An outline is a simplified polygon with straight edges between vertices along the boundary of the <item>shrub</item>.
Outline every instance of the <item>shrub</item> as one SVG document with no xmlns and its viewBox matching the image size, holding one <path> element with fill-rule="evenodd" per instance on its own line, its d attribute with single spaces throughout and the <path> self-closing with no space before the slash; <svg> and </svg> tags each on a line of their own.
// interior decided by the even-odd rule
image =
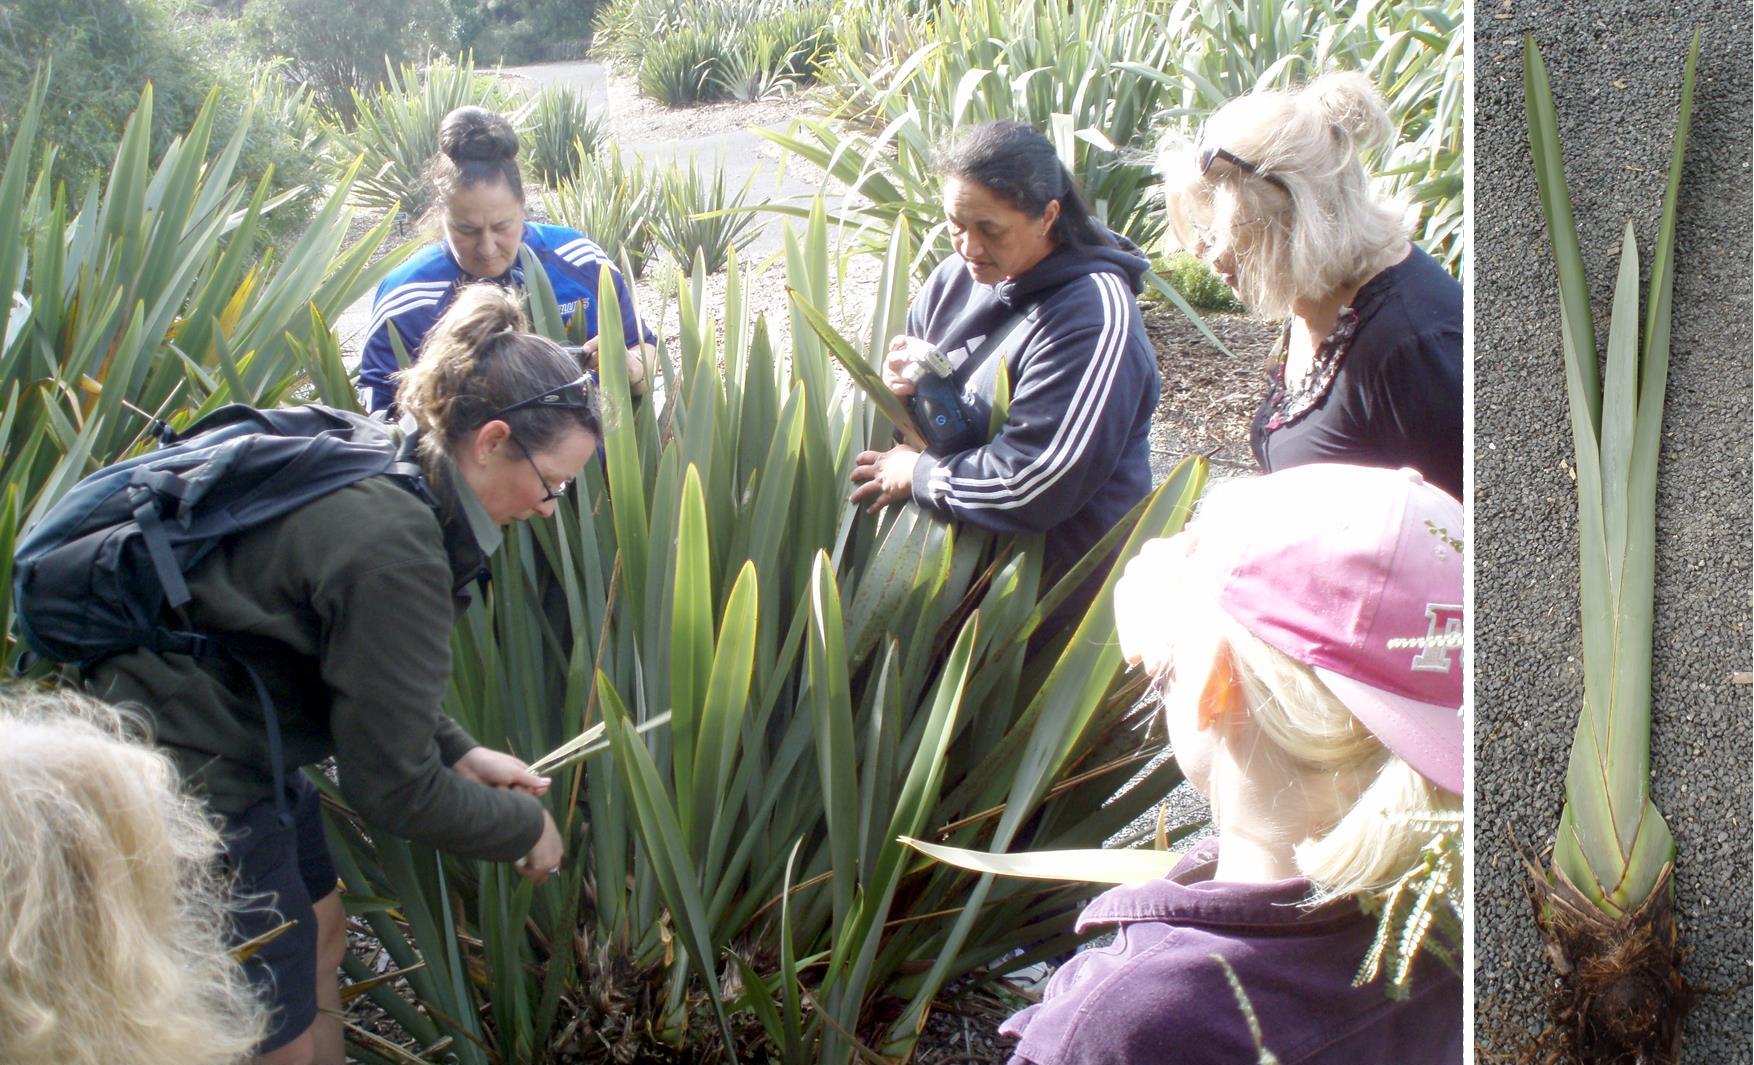
<svg viewBox="0 0 1754 1065">
<path fill-rule="evenodd" d="M 755 24 L 767 28 L 780 41 L 787 45 L 779 66 L 780 73 L 801 83 L 815 78 L 822 63 L 833 50 L 834 10 L 825 4 L 813 4 L 803 7 L 781 11 Z"/>
<path fill-rule="evenodd" d="M 727 194 L 723 166 L 715 166 L 710 178 L 703 178 L 696 164 L 685 166 L 671 164 L 660 179 L 654 215 L 656 241 L 685 273 L 693 273 L 698 259 L 707 274 L 722 272 L 732 249 L 741 250 L 759 236 L 760 216 L 743 209 L 749 183 L 733 197 Z"/>
<path fill-rule="evenodd" d="M 686 26 L 661 39 L 650 43 L 639 62 L 637 79 L 640 93 L 672 107 L 685 106 L 718 98 L 723 94 L 716 73 L 718 61 L 722 53 L 721 40 L 709 27 Z"/>
<path fill-rule="evenodd" d="M 589 116 L 585 97 L 568 86 L 548 86 L 539 91 L 530 106 L 529 123 L 524 136 L 527 169 L 544 183 L 552 186 L 572 177 L 583 162 L 595 152 L 603 134 L 603 124 Z"/>
<path fill-rule="evenodd" d="M 826 6 L 813 6 L 778 13 L 751 23 L 734 33 L 712 76 L 719 86 L 732 97 L 748 101 L 786 95 L 816 77 L 819 63 L 832 44 L 831 13 Z"/>
<path fill-rule="evenodd" d="M 1191 253 L 1179 251 L 1153 264 L 1154 271 L 1185 298 L 1195 309 L 1228 312 L 1241 312 L 1245 309 L 1229 286 L 1203 261 Z"/>
<path fill-rule="evenodd" d="M 366 160 L 353 194 L 360 205 L 383 208 L 399 205 L 405 217 L 418 218 L 432 205 L 432 192 L 426 170 L 438 151 L 438 127 L 446 113 L 472 103 L 495 111 L 510 111 L 514 126 L 520 125 L 525 115 L 515 110 L 516 99 L 498 78 L 477 74 L 471 58 L 461 57 L 455 62 L 436 60 L 422 72 L 413 66 L 390 67 L 385 85 L 365 95 L 354 92 L 355 124 L 351 130 L 333 130 L 336 166 L 345 169 L 360 155 Z"/>
<path fill-rule="evenodd" d="M 709 22 L 724 0 L 621 0 L 598 8 L 594 50 L 619 68 L 636 71 L 641 65 L 642 56 L 652 44 L 687 26 Z"/>
<path fill-rule="evenodd" d="M 544 198 L 545 209 L 554 221 L 582 232 L 604 249 L 611 260 L 626 267 L 634 278 L 641 276 L 655 249 L 656 234 L 651 218 L 659 196 L 659 186 L 636 158 L 633 167 L 626 166 L 619 151 L 611 147 L 585 157 L 575 178 L 561 183 Z"/>
<path fill-rule="evenodd" d="M 960 126 L 1004 118 L 1026 121 L 1050 136 L 1102 220 L 1142 246 L 1152 246 L 1162 229 L 1161 209 L 1150 194 L 1155 184 L 1149 151 L 1156 141 L 1155 121 L 1166 90 L 1149 72 L 1171 62 L 1179 42 L 1164 33 L 1160 5 L 1151 0 L 1075 5 L 1070 15 L 1057 0 L 973 0 L 968 4 L 945 5 L 912 26 L 921 43 L 912 52 L 883 58 L 846 49 L 825 61 L 822 75 L 834 104 L 832 114 L 806 120 L 789 134 L 762 134 L 816 164 L 849 189 L 843 217 L 866 228 L 869 246 L 880 250 L 899 219 L 905 218 L 926 236 L 916 268 L 922 274 L 951 252 L 941 226 L 940 183 L 933 169 L 933 154 Z M 907 37 L 848 28 L 841 33 L 843 46 L 877 47 Z M 868 13 L 854 23 L 881 16 Z"/>
<path fill-rule="evenodd" d="M 299 233 L 309 221 L 335 176 L 327 159 L 330 133 L 309 86 L 290 84 L 280 64 L 273 64 L 257 73 L 246 95 L 222 91 L 215 136 L 227 135 L 242 123 L 246 108 L 251 116 L 238 162 L 239 177 L 246 182 L 257 181 L 272 168 L 273 190 L 298 191 L 264 215 L 258 238 L 260 245 L 278 245 Z"/>
<path fill-rule="evenodd" d="M 356 4 L 348 0 L 247 0 L 243 14 L 245 39 L 253 43 L 261 57 L 287 57 L 294 77 L 311 85 L 321 103 L 344 118 L 350 117 L 359 91 L 368 90 L 380 81 L 386 66 L 417 60 L 434 48 L 450 48 L 450 15 L 444 0 L 407 0 L 395 3 Z"/>
<path fill-rule="evenodd" d="M 819 65 L 833 47 L 834 8 L 821 0 L 705 0 L 696 4 L 681 0 L 624 0 L 602 12 L 595 49 L 616 66 L 636 72 L 642 94 L 676 107 L 730 95 L 753 100 L 784 93 L 815 77 Z"/>
<path fill-rule="evenodd" d="M 712 77 L 717 86 L 733 98 L 745 101 L 761 100 L 789 94 L 795 88 L 795 81 L 786 75 L 784 68 L 790 50 L 786 42 L 768 26 L 757 24 L 749 27 L 736 37 L 718 63 Z"/>
</svg>

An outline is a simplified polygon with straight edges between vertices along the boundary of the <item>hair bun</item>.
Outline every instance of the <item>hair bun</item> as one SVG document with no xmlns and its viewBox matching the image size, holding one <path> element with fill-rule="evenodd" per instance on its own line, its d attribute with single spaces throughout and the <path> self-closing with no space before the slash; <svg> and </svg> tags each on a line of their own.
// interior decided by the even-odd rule
<svg viewBox="0 0 1754 1065">
<path fill-rule="evenodd" d="M 1391 132 L 1391 124 L 1384 104 L 1368 76 L 1358 71 L 1327 73 L 1309 84 L 1307 92 L 1330 125 L 1345 133 L 1362 149 L 1369 149 L 1385 141 Z"/>
<path fill-rule="evenodd" d="M 491 342 L 498 336 L 528 331 L 528 323 L 519 300 L 511 291 L 491 282 L 476 282 L 464 286 L 449 310 L 434 327 L 434 334 L 448 334 L 477 358 L 490 354 L 493 349 Z"/>
<path fill-rule="evenodd" d="M 438 141 L 441 152 L 459 165 L 468 162 L 498 162 L 515 158 L 519 149 L 519 138 L 511 123 L 503 116 L 471 104 L 449 112 L 441 122 Z"/>
</svg>

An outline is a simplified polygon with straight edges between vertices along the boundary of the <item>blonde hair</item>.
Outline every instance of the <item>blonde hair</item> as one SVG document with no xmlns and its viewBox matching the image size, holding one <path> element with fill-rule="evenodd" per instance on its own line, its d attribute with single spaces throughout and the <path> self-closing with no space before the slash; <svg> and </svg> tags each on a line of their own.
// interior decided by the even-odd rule
<svg viewBox="0 0 1754 1065">
<path fill-rule="evenodd" d="M 215 868 L 222 844 L 201 803 L 184 791 L 170 759 L 146 746 L 139 722 L 102 703 L 70 693 L 0 693 L 0 989 L 0 1059 L 12 1065 L 192 1065 L 239 1061 L 249 1055 L 265 1033 L 266 1014 L 225 945 L 226 894 Z"/>
<path fill-rule="evenodd" d="M 1430 781 L 1386 748 L 1319 679 L 1310 668 L 1265 643 L 1213 604 L 1208 624 L 1226 640 L 1256 736 L 1250 757 L 1272 756 L 1303 779 L 1330 779 L 1351 803 L 1333 827 L 1298 844 L 1294 853 L 1299 870 L 1314 883 L 1318 900 L 1384 890 L 1422 863 L 1422 850 L 1433 834 L 1427 824 L 1433 815 L 1461 809 L 1461 799 Z"/>
<path fill-rule="evenodd" d="M 398 405 L 425 429 L 422 446 L 450 451 L 496 411 L 568 384 L 580 376 L 580 365 L 552 340 L 530 333 L 521 305 L 513 293 L 488 281 L 466 285 L 428 334 L 417 361 L 399 374 Z M 602 431 L 599 411 L 558 405 L 551 407 L 522 409 L 505 416 L 521 443 L 531 451 L 541 451 L 571 428 L 582 428 L 600 437 Z"/>
<path fill-rule="evenodd" d="M 1359 156 L 1385 141 L 1393 131 L 1384 105 L 1367 76 L 1358 72 L 1328 73 L 1297 90 L 1249 93 L 1225 104 L 1204 124 L 1198 144 L 1170 144 L 1160 155 L 1169 228 L 1183 248 L 1194 249 L 1197 229 L 1211 233 L 1208 261 L 1234 250 L 1236 285 L 1241 300 L 1255 315 L 1283 318 L 1300 298 L 1317 298 L 1368 281 L 1408 237 L 1404 206 L 1375 198 Z M 1258 168 L 1254 175 L 1226 161 L 1216 161 L 1206 174 L 1199 168 L 1199 147 L 1222 148 Z"/>
</svg>

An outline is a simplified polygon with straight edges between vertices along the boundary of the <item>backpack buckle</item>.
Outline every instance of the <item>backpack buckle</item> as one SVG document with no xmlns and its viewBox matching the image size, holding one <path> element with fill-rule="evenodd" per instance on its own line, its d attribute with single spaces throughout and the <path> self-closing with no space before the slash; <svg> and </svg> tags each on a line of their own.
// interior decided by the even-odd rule
<svg viewBox="0 0 1754 1065">
<path fill-rule="evenodd" d="M 216 657 L 221 653 L 222 647 L 217 640 L 209 636 L 194 632 L 160 629 L 156 634 L 153 650 L 160 653 L 180 654 L 198 658 Z"/>
</svg>

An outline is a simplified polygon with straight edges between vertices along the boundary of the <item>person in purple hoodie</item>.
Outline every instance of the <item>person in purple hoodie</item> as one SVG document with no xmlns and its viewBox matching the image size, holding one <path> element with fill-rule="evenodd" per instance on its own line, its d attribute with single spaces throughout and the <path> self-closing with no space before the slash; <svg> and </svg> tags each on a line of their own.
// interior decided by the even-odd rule
<svg viewBox="0 0 1754 1065">
<path fill-rule="evenodd" d="M 905 335 L 892 338 L 883 376 L 894 392 L 907 400 L 917 389 L 903 371 L 922 354 L 940 355 L 973 434 L 935 443 L 924 451 L 904 445 L 857 455 L 851 499 L 873 511 L 908 502 L 936 515 L 1003 533 L 1044 533 L 1044 582 L 1062 576 L 1151 489 L 1149 429 L 1159 392 L 1158 363 L 1135 300 L 1149 263 L 1098 222 L 1046 136 L 1022 122 L 995 121 L 966 130 L 938 160 L 948 230 L 957 254 L 939 264 L 910 308 Z M 1011 394 L 1006 418 L 988 438 L 999 365 L 1005 365 Z M 1106 574 L 1105 569 L 1086 582 L 1056 617 L 1066 618 L 1089 603 Z"/>
<path fill-rule="evenodd" d="M 1391 1000 L 1382 981 L 1354 986 L 1378 925 L 1363 905 L 1421 865 L 1432 817 L 1461 810 L 1463 726 L 1462 508 L 1414 471 L 1316 464 L 1219 486 L 1185 533 L 1146 545 L 1115 588 L 1116 618 L 1122 653 L 1151 672 L 1161 694 L 1172 750 L 1187 778 L 1211 800 L 1217 833 L 1182 859 L 1166 878 L 1118 887 L 1094 899 L 1079 916 L 1079 929 L 1114 931 L 1112 944 L 1080 953 L 1053 973 L 1040 1002 L 1007 1020 L 1000 1032 L 1020 1038 L 1011 1065 L 1459 1065 L 1462 1059 L 1463 996 L 1458 974 L 1427 950 L 1417 956 L 1406 998 Z M 1259 1024 L 1259 1044 L 1241 999 Z"/>
</svg>

